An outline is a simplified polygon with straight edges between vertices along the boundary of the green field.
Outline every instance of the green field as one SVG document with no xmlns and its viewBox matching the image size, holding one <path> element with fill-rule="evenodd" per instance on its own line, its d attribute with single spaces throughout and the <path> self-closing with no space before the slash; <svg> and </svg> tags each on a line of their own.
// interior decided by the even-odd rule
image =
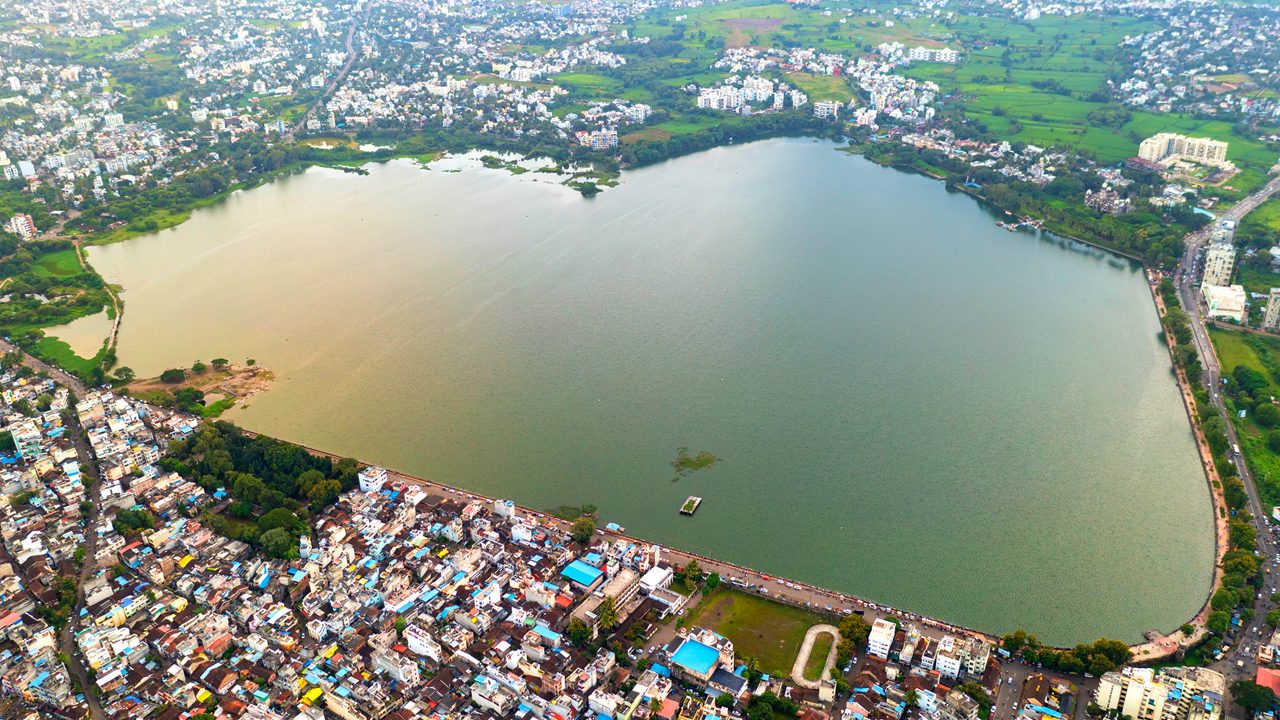
<svg viewBox="0 0 1280 720">
<path fill-rule="evenodd" d="M 783 75 L 783 79 L 804 91 L 813 101 L 834 100 L 847 103 L 853 94 L 852 89 L 846 79 L 842 76 L 817 75 L 804 72 L 788 72 Z"/>
<path fill-rule="evenodd" d="M 761 670 L 771 675 L 784 676 L 789 674 L 806 631 L 812 625 L 830 621 L 815 613 L 775 602 L 759 596 L 722 588 L 709 592 L 688 617 L 689 624 L 710 629 L 727 637 L 734 642 L 735 651 L 739 657 L 754 657 L 758 662 Z"/>
<path fill-rule="evenodd" d="M 35 354 L 41 358 L 54 364 L 70 372 L 84 376 L 91 374 L 101 363 L 106 350 L 105 340 L 101 349 L 91 358 L 84 358 L 76 354 L 67 343 L 55 337 L 46 336 L 35 342 Z"/>
<path fill-rule="evenodd" d="M 79 275 L 82 271 L 75 249 L 66 249 L 41 256 L 34 264 L 33 271 L 37 276 L 48 277 L 64 278 Z"/>
<path fill-rule="evenodd" d="M 815 680 L 821 680 L 822 671 L 825 667 L 826 661 L 833 643 L 833 639 L 829 634 L 823 633 L 816 638 L 804 669 L 804 675 L 806 679 Z"/>
<path fill-rule="evenodd" d="M 1223 376 L 1229 376 L 1237 366 L 1244 365 L 1262 374 L 1272 385 L 1264 392 L 1280 399 L 1280 385 L 1275 374 L 1269 371 L 1262 356 L 1267 355 L 1280 363 L 1280 339 L 1215 328 L 1210 328 L 1210 335 L 1220 362 Z M 1251 414 L 1242 419 L 1233 411 L 1232 416 L 1248 466 L 1254 475 L 1259 494 L 1265 507 L 1280 504 L 1280 455 L 1267 446 L 1267 430 L 1258 426 Z"/>
</svg>

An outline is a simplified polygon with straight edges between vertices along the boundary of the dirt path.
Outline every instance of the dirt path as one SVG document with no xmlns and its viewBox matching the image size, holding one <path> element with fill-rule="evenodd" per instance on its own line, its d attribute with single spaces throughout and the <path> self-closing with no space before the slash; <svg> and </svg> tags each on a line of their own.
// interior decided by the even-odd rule
<svg viewBox="0 0 1280 720">
<path fill-rule="evenodd" d="M 839 631 L 835 626 L 824 624 L 818 624 L 810 627 L 807 631 L 792 668 L 791 679 L 798 686 L 809 689 L 820 689 L 821 681 L 828 678 L 836 660 L 836 649 L 839 642 Z M 810 680 L 805 677 L 804 672 L 815 643 L 818 636 L 825 633 L 831 635 L 832 641 L 819 680 Z"/>
<path fill-rule="evenodd" d="M 122 312 L 123 306 L 115 290 L 108 284 L 104 282 L 104 286 L 112 302 L 113 310 L 112 314 L 113 320 L 111 329 L 109 334 L 107 347 L 109 352 L 114 352 L 117 344 L 119 327 L 122 319 Z M 86 272 L 93 272 L 87 262 L 83 252 L 82 243 L 76 239 L 73 244 L 81 268 Z"/>
</svg>

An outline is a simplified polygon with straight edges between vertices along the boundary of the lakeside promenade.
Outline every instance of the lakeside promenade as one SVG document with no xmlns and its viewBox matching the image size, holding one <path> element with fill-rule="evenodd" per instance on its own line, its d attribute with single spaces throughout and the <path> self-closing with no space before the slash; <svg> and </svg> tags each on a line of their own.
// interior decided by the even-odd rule
<svg viewBox="0 0 1280 720">
<path fill-rule="evenodd" d="M 596 532 L 608 538 L 658 546 L 669 564 L 682 566 L 695 559 L 704 572 L 716 572 L 725 580 L 731 577 L 769 590 L 758 595 L 783 603 L 831 615 L 845 615 L 856 612 L 869 624 L 882 617 L 890 617 L 917 623 L 923 635 L 936 640 L 946 634 L 974 637 L 999 647 L 1002 639 L 996 635 L 877 603 L 857 596 L 770 574 L 735 563 L 707 556 L 627 534 L 598 528 Z M 474 501 L 490 503 L 502 500 L 387 468 L 388 480 L 423 487 L 447 499 L 463 503 Z M 1178 642 L 1162 635 L 1158 640 L 1149 639 L 1131 647 L 1136 659 L 1139 652 L 1143 653 L 1143 660 L 1149 662 L 1169 656 L 1178 650 Z M 541 523 L 569 532 L 573 522 L 545 512 L 516 504 L 519 512 L 539 519 Z M 343 456 L 303 445 L 299 446 L 311 453 L 337 461 Z M 258 437 L 259 433 L 243 430 L 247 436 Z"/>
</svg>

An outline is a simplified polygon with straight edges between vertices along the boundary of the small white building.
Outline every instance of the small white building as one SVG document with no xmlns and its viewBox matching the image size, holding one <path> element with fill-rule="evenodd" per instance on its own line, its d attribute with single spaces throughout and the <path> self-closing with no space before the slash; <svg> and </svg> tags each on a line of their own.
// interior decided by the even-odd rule
<svg viewBox="0 0 1280 720">
<path fill-rule="evenodd" d="M 387 472 L 385 468 L 370 466 L 365 468 L 358 473 L 359 486 L 362 492 L 377 492 L 381 490 L 387 481 Z"/>
<path fill-rule="evenodd" d="M 887 660 L 897 629 L 897 624 L 883 618 L 879 618 L 874 623 L 869 633 L 867 650 L 869 654 Z"/>
<path fill-rule="evenodd" d="M 646 572 L 640 579 L 640 588 L 641 592 L 647 595 L 658 589 L 665 589 L 669 587 L 673 579 L 674 574 L 672 569 L 668 567 L 653 567 Z"/>
</svg>

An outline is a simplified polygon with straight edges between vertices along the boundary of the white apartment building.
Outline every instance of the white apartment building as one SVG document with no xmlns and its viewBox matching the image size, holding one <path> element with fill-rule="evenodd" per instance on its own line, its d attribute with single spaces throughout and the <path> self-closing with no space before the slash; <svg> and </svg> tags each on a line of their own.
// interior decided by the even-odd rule
<svg viewBox="0 0 1280 720">
<path fill-rule="evenodd" d="M 1176 133 L 1159 133 L 1142 141 L 1139 147 L 1138 157 L 1143 160 L 1166 165 L 1185 160 L 1212 167 L 1227 167 L 1231 165 L 1226 158 L 1228 143 L 1207 138 L 1190 138 Z"/>
<path fill-rule="evenodd" d="M 1263 328 L 1273 330 L 1280 329 L 1280 288 L 1271 288 L 1269 294 L 1264 316 L 1263 324 Z"/>
<path fill-rule="evenodd" d="M 814 116 L 820 118 L 836 118 L 843 103 L 835 101 L 825 100 L 823 101 L 818 101 L 814 103 Z"/>
<path fill-rule="evenodd" d="M 10 218 L 8 222 L 4 224 L 4 229 L 18 236 L 21 240 L 26 241 L 30 240 L 36 236 L 37 232 L 34 222 L 31 216 L 27 214 L 17 214 Z"/>
<path fill-rule="evenodd" d="M 1214 244 L 1208 249 L 1205 259 L 1202 285 L 1213 285 L 1226 286 L 1230 284 L 1232 273 L 1234 268 L 1235 250 L 1234 246 L 1227 244 Z"/>
<path fill-rule="evenodd" d="M 1175 667 L 1162 669 L 1158 674 L 1150 668 L 1126 668 L 1104 674 L 1099 683 L 1097 704 L 1106 710 L 1115 710 L 1136 720 L 1218 720 L 1222 715 L 1226 682 L 1220 673 L 1206 668 L 1194 667 Z"/>
<path fill-rule="evenodd" d="M 387 481 L 387 472 L 384 468 L 371 466 L 361 470 L 358 474 L 359 486 L 362 492 L 379 492 Z"/>
<path fill-rule="evenodd" d="M 872 655 L 887 660 L 897 629 L 897 625 L 885 619 L 881 618 L 875 621 L 868 635 L 868 641 L 867 652 Z"/>
<path fill-rule="evenodd" d="M 1274 287 L 1267 294 L 1267 308 L 1266 313 L 1262 315 L 1262 327 L 1271 331 L 1275 331 L 1275 329 L 1280 329 L 1280 287 Z"/>
</svg>

